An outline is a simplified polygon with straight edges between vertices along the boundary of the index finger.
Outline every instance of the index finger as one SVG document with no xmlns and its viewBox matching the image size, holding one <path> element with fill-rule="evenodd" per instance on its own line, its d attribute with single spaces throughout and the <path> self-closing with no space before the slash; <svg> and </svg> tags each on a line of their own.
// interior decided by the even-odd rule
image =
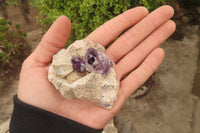
<svg viewBox="0 0 200 133">
<path fill-rule="evenodd" d="M 144 7 L 138 7 L 131 9 L 119 15 L 108 21 L 99 27 L 89 35 L 85 38 L 92 41 L 97 42 L 103 45 L 104 46 L 108 45 L 111 42 L 116 39 L 116 37 L 120 35 L 123 31 L 132 26 L 138 22 L 142 19 L 147 15 L 148 15 L 148 10 Z"/>
</svg>

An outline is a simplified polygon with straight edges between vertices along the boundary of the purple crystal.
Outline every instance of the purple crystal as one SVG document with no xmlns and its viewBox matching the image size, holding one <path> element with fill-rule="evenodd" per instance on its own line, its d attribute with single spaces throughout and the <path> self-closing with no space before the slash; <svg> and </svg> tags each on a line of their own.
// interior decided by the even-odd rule
<svg viewBox="0 0 200 133">
<path fill-rule="evenodd" d="M 103 74 L 103 75 L 107 75 L 108 74 L 110 69 L 113 65 L 114 64 L 108 57 L 108 56 L 101 52 L 93 48 L 89 48 L 86 53 L 85 56 L 85 58 L 86 70 L 90 72 L 99 72 Z"/>
<path fill-rule="evenodd" d="M 71 63 L 72 61 L 73 70 L 76 72 L 81 72 L 81 73 L 86 71 L 85 63 L 80 57 L 74 56 L 73 58 L 72 56 Z"/>
<path fill-rule="evenodd" d="M 108 104 L 103 104 L 103 107 L 106 108 L 112 105 Z"/>
</svg>

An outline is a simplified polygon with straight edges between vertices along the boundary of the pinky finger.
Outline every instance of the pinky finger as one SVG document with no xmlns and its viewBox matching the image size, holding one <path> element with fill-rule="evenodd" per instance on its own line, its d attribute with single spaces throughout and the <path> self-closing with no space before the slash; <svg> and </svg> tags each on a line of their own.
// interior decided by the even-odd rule
<svg viewBox="0 0 200 133">
<path fill-rule="evenodd" d="M 158 67 L 161 63 L 164 58 L 164 50 L 161 48 L 156 48 L 156 49 L 152 51 L 139 67 L 128 75 L 125 79 L 121 81 L 120 89 L 118 94 L 118 98 L 116 102 L 117 107 L 118 106 L 116 109 L 121 107 L 122 105 L 128 97 L 148 79 Z"/>
</svg>

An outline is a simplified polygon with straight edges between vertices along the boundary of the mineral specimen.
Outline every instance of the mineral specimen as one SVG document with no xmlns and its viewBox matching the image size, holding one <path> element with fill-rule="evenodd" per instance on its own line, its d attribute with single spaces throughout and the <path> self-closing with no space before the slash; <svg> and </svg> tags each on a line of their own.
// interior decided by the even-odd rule
<svg viewBox="0 0 200 133">
<path fill-rule="evenodd" d="M 108 122 L 106 126 L 105 126 L 103 131 L 101 132 L 104 133 L 118 133 L 118 131 L 114 124 L 113 119 L 112 120 Z"/>
<path fill-rule="evenodd" d="M 54 85 L 56 89 L 58 89 L 63 96 L 69 99 L 74 99 L 78 98 L 87 100 L 95 103 L 107 109 L 111 109 L 117 97 L 117 93 L 119 88 L 119 85 L 116 78 L 116 74 L 114 68 L 114 64 L 104 53 L 105 49 L 100 44 L 87 40 L 77 40 L 66 49 L 61 49 L 53 58 L 52 63 L 49 68 L 48 78 L 50 82 Z"/>
<path fill-rule="evenodd" d="M 113 62 L 103 53 L 93 48 L 89 48 L 86 53 L 85 57 L 86 65 L 86 69 L 91 72 L 99 72 L 103 74 L 104 75 L 108 74 L 110 69 L 113 65 Z"/>
<path fill-rule="evenodd" d="M 76 56 L 72 57 L 71 61 L 73 66 L 73 70 L 76 72 L 85 72 L 86 71 L 85 62 L 79 57 Z"/>
<path fill-rule="evenodd" d="M 110 69 L 113 65 L 114 64 L 104 53 L 97 50 L 91 47 L 92 48 L 87 49 L 84 60 L 79 57 L 76 56 L 72 57 L 71 62 L 72 62 L 73 70 L 76 72 L 80 72 L 82 73 L 86 71 L 86 70 L 90 72 L 98 72 L 104 75 L 107 75 L 109 73 Z"/>
</svg>

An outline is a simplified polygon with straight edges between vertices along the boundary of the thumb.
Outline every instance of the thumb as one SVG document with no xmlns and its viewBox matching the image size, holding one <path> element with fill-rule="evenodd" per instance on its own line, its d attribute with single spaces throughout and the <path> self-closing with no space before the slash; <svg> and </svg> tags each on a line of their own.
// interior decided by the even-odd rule
<svg viewBox="0 0 200 133">
<path fill-rule="evenodd" d="M 55 55 L 58 51 L 64 47 L 70 35 L 71 29 L 71 23 L 69 19 L 65 16 L 60 16 L 52 25 L 43 37 L 41 41 L 33 53 L 31 54 L 30 59 L 33 62 L 37 64 L 45 65 L 49 64 L 52 60 L 53 55 Z"/>
</svg>

